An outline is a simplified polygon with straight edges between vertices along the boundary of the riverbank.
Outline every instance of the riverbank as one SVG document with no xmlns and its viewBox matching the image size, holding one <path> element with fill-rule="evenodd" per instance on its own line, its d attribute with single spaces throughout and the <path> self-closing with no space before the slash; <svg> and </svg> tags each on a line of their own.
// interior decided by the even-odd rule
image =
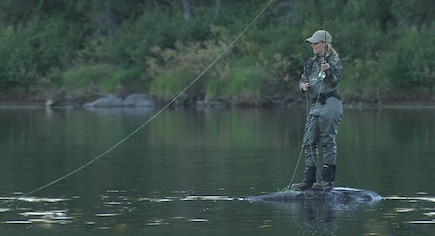
<svg viewBox="0 0 435 236">
<path fill-rule="evenodd" d="M 324 20 L 324 10 L 314 1 L 287 1 L 270 5 L 256 20 L 252 21 L 264 6 L 264 1 L 222 1 L 218 8 L 208 1 L 192 1 L 192 18 L 185 20 L 182 4 L 189 1 L 174 1 L 174 5 L 162 1 L 146 4 L 142 1 L 100 1 L 88 7 L 83 1 L 53 4 L 48 1 L 32 1 L 28 4 L 12 4 L 12 0 L 0 9 L 0 53 L 5 62 L 0 64 L 0 102 L 2 97 L 7 101 L 46 102 L 51 99 L 54 104 L 85 103 L 110 94 L 124 97 L 130 93 L 142 92 L 157 96 L 160 103 L 165 104 L 183 91 L 183 95 L 177 98 L 176 105 L 197 106 L 197 101 L 206 100 L 208 105 L 212 99 L 233 106 L 285 106 L 301 103 L 298 84 L 305 62 L 312 54 L 311 46 L 304 41 L 316 30 L 322 28 Z M 432 22 L 428 20 L 432 13 L 426 5 L 430 1 L 407 1 L 406 6 L 394 1 L 387 2 L 362 1 L 330 2 L 327 7 L 334 10 L 334 14 L 328 15 L 328 25 L 332 26 L 333 46 L 339 54 L 344 68 L 340 85 L 340 94 L 346 102 L 384 104 L 399 101 L 434 101 L 435 62 L 432 58 L 435 52 Z"/>
<path fill-rule="evenodd" d="M 68 108 L 81 108 L 86 107 L 91 108 L 103 107 L 107 108 L 126 107 L 148 107 L 157 108 L 166 106 L 170 101 L 159 101 L 150 97 L 145 94 L 133 94 L 124 98 L 114 96 L 110 96 L 87 100 L 82 99 L 78 100 L 67 99 L 54 101 L 50 99 L 45 100 L 39 99 L 28 99 L 14 100 L 0 99 L 0 108 L 51 108 L 55 109 Z M 278 108 L 290 109 L 295 108 L 304 108 L 311 101 L 306 101 L 303 97 L 292 102 L 279 104 L 267 103 L 238 103 L 227 101 L 218 101 L 214 100 L 206 101 L 201 101 L 186 103 L 174 102 L 168 107 L 202 108 L 267 108 L 271 109 Z M 352 102 L 343 101 L 343 106 L 350 109 L 359 108 L 431 108 L 435 108 L 435 101 L 431 100 L 405 100 L 401 100 L 381 102 L 383 103 L 353 100 Z M 131 97 L 139 97 L 138 99 L 134 99 Z"/>
</svg>

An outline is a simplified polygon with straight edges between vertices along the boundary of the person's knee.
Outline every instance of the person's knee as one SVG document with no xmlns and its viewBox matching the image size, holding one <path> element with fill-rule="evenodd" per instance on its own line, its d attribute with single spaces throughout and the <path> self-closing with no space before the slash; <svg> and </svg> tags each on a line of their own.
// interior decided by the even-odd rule
<svg viewBox="0 0 435 236">
<path fill-rule="evenodd" d="M 335 165 L 337 153 L 337 147 L 334 141 L 333 143 L 327 143 L 323 145 L 323 152 L 324 164 L 331 165 Z"/>
</svg>

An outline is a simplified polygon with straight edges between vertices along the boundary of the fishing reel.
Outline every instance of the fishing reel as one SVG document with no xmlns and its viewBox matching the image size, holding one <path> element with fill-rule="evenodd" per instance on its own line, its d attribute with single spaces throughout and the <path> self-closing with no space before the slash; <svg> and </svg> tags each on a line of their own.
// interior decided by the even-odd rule
<svg viewBox="0 0 435 236">
<path fill-rule="evenodd" d="M 319 81 L 320 79 L 321 81 L 326 77 L 326 73 L 324 71 L 320 71 L 318 74 Z"/>
<path fill-rule="evenodd" d="M 324 81 L 322 80 L 325 79 L 326 75 L 326 72 L 322 70 L 320 70 L 320 72 L 318 74 L 318 78 L 320 81 Z M 323 66 L 323 64 L 326 63 L 325 59 L 322 63 L 322 68 Z"/>
</svg>

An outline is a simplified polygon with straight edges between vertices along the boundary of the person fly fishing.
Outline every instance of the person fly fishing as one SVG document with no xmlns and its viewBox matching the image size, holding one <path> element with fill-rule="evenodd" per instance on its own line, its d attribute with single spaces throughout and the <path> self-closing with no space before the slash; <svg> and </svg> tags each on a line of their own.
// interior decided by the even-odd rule
<svg viewBox="0 0 435 236">
<path fill-rule="evenodd" d="M 309 188 L 328 190 L 332 189 L 334 185 L 336 166 L 337 147 L 336 143 L 337 129 L 343 114 L 343 109 L 342 102 L 337 90 L 340 81 L 342 76 L 342 65 L 339 56 L 332 46 L 332 36 L 327 30 L 318 30 L 310 37 L 305 40 L 311 45 L 314 55 L 306 61 L 299 85 L 301 91 L 308 94 L 312 104 L 307 116 L 304 132 L 302 146 L 305 156 L 305 166 L 304 177 L 301 182 L 292 184 L 290 188 L 301 190 L 305 190 Z M 321 178 L 317 181 L 316 176 L 320 170 L 318 164 L 319 155 L 318 150 L 318 145 L 321 145 L 323 152 L 323 166 L 321 170 Z"/>
</svg>

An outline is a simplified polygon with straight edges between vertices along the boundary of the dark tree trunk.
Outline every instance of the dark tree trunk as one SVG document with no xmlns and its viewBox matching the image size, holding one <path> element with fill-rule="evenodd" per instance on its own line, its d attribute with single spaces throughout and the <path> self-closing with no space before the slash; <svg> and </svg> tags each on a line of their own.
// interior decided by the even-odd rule
<svg viewBox="0 0 435 236">
<path fill-rule="evenodd" d="M 189 0 L 182 0 L 184 15 L 184 19 L 187 21 L 191 21 L 192 19 L 192 14 Z"/>
</svg>

